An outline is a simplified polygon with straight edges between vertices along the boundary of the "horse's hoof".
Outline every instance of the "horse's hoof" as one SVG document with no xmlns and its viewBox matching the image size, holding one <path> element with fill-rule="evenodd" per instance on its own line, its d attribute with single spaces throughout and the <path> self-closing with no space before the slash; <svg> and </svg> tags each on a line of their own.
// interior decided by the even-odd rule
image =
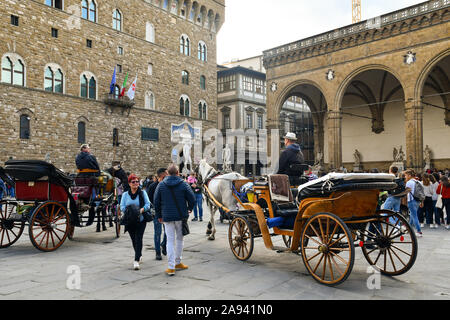
<svg viewBox="0 0 450 320">
<path fill-rule="evenodd" d="M 210 237 L 212 236 L 208 237 L 208 240 L 213 241 L 215 240 L 215 237 Z"/>
<path fill-rule="evenodd" d="M 107 227 L 105 226 L 104 225 L 102 229 L 104 230 L 102 231 L 107 231 Z"/>
<path fill-rule="evenodd" d="M 206 235 L 208 235 L 212 234 L 212 231 L 208 230 L 207 232 L 206 230 Z"/>
</svg>

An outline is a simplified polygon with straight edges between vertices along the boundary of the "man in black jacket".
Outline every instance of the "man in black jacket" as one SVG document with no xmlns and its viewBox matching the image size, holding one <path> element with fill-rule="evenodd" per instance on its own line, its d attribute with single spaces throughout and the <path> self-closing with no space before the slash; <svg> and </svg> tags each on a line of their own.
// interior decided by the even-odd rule
<svg viewBox="0 0 450 320">
<path fill-rule="evenodd" d="M 291 175 L 298 174 L 290 171 L 291 165 L 296 164 L 304 164 L 304 159 L 303 154 L 299 145 L 296 143 L 297 139 L 296 135 L 293 133 L 289 133 L 284 137 L 286 149 L 282 153 L 280 156 L 277 174 L 283 174 L 291 176 Z"/>
<path fill-rule="evenodd" d="M 95 156 L 90 153 L 90 149 L 89 145 L 85 144 L 83 144 L 80 149 L 81 152 L 77 155 L 75 162 L 78 170 L 90 169 L 91 170 L 97 170 L 97 172 L 94 172 L 82 173 L 79 175 L 95 176 L 99 176 L 100 174 L 100 169 L 99 165 Z"/>
</svg>

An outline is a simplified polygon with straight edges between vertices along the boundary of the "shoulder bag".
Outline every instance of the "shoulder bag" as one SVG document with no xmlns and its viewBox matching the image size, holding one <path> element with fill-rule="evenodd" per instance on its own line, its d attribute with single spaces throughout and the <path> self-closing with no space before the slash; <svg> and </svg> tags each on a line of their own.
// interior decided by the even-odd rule
<svg viewBox="0 0 450 320">
<path fill-rule="evenodd" d="M 166 184 L 165 184 L 169 189 L 171 193 L 173 200 L 176 206 L 181 219 L 182 219 L 182 232 L 183 236 L 189 235 L 190 233 L 189 227 L 188 224 L 188 219 L 183 219 L 182 214 L 175 196 L 175 194 L 172 188 Z"/>
<path fill-rule="evenodd" d="M 436 204 L 436 208 L 443 209 L 443 207 L 442 194 L 444 190 L 444 186 L 442 184 L 441 188 L 441 192 L 438 196 Z"/>
</svg>

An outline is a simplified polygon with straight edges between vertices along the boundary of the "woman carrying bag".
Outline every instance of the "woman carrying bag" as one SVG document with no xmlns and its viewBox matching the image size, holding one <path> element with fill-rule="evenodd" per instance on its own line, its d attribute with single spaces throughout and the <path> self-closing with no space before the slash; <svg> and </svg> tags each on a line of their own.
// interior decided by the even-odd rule
<svg viewBox="0 0 450 320">
<path fill-rule="evenodd" d="M 437 194 L 441 195 L 442 201 L 443 209 L 445 209 L 447 217 L 446 220 L 446 229 L 450 231 L 450 184 L 449 180 L 446 176 L 442 176 L 440 180 L 441 182 L 436 192 Z"/>
<path fill-rule="evenodd" d="M 128 179 L 130 190 L 124 193 L 121 200 L 120 207 L 121 211 L 124 215 L 125 225 L 125 231 L 129 233 L 135 253 L 135 256 L 132 269 L 137 270 L 141 269 L 139 263 L 142 263 L 143 236 L 146 228 L 146 223 L 152 221 L 150 212 L 149 214 L 150 206 L 150 202 L 147 193 L 140 188 L 140 180 L 135 174 L 131 174 Z"/>
</svg>

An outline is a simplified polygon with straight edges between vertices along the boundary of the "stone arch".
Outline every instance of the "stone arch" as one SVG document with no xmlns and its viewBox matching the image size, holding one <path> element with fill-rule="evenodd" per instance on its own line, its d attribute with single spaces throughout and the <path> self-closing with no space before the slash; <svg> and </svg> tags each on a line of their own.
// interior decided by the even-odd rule
<svg viewBox="0 0 450 320">
<path fill-rule="evenodd" d="M 343 98 L 346 90 L 350 84 L 353 79 L 360 74 L 367 71 L 374 70 L 383 70 L 388 72 L 392 74 L 400 83 L 404 92 L 406 92 L 403 80 L 397 72 L 391 68 L 387 66 L 379 64 L 370 64 L 356 69 L 349 74 L 342 82 L 336 92 L 335 101 L 334 105 L 339 107 L 340 110 Z"/>
</svg>

